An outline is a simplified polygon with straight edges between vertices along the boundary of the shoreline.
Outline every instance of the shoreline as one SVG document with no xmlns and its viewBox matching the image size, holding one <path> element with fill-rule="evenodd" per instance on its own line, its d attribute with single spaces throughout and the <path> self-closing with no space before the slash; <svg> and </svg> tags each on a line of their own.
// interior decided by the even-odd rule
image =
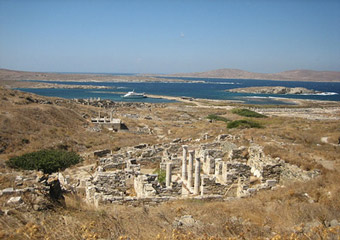
<svg viewBox="0 0 340 240">
<path fill-rule="evenodd" d="M 171 96 L 152 94 L 146 94 L 147 97 L 153 98 L 164 99 L 192 104 L 204 107 L 209 106 L 225 108 L 225 105 L 229 104 L 233 104 L 250 105 L 257 105 L 261 106 L 268 105 L 273 107 L 276 106 L 288 106 L 286 105 L 295 106 L 308 105 L 313 102 L 318 103 L 328 103 L 330 104 L 339 103 L 338 101 L 324 100 L 306 99 L 286 98 L 281 96 L 270 97 L 270 99 L 281 102 L 276 104 L 256 103 L 244 103 L 248 100 L 234 100 L 210 99 L 198 98 L 183 96 Z M 31 80 L 21 81 L 14 80 L 10 80 L 6 81 L 0 80 L 0 86 L 13 89 L 18 88 L 23 88 L 42 89 L 46 88 L 57 89 L 91 89 L 95 90 L 106 89 L 120 89 L 115 87 L 107 86 L 83 85 L 79 84 L 73 85 L 68 84 L 50 83 L 43 82 Z M 116 91 L 118 92 L 108 92 L 106 93 L 119 94 L 124 94 L 127 92 Z M 258 97 L 261 98 L 266 99 L 266 97 Z"/>
</svg>

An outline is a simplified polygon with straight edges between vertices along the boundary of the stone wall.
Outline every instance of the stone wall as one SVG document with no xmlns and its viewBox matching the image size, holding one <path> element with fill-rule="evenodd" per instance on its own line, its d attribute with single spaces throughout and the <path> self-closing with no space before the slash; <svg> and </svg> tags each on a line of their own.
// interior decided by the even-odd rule
<svg viewBox="0 0 340 240">
<path fill-rule="evenodd" d="M 177 197 L 181 195 L 182 186 L 182 182 L 172 182 L 170 188 L 166 188 L 165 185 L 158 182 L 158 175 L 156 174 L 142 174 L 138 176 L 137 176 L 134 181 L 134 188 L 138 198 L 159 197 L 168 197 L 173 196 Z"/>
<path fill-rule="evenodd" d="M 261 179 L 262 181 L 263 182 L 269 179 L 274 179 L 278 182 L 280 181 L 280 177 L 282 170 L 282 164 L 285 162 L 279 159 L 274 159 L 269 156 L 264 155 L 262 147 L 261 147 L 257 145 L 253 145 L 248 149 L 249 155 L 249 156 L 247 164 L 251 167 L 251 171 L 253 175 Z"/>
<path fill-rule="evenodd" d="M 134 179 L 134 188 L 138 198 L 156 197 L 156 187 L 158 183 L 158 175 L 156 174 L 141 174 Z"/>
<path fill-rule="evenodd" d="M 220 195 L 224 196 L 227 191 L 229 187 L 228 185 L 219 183 L 216 182 L 216 177 L 214 176 L 203 175 L 201 178 L 201 195 Z"/>
<path fill-rule="evenodd" d="M 213 175 L 215 172 L 215 159 L 209 156 L 207 156 L 203 158 L 203 166 L 202 168 L 204 173 L 209 175 Z"/>
<path fill-rule="evenodd" d="M 221 179 L 222 183 L 227 184 L 232 184 L 236 182 L 241 178 L 249 179 L 251 174 L 250 168 L 251 167 L 246 164 L 236 161 L 232 161 L 228 162 L 221 162 L 223 163 L 222 168 L 222 174 Z"/>
<path fill-rule="evenodd" d="M 95 203 L 98 198 L 109 198 L 118 196 L 122 197 L 123 196 L 127 196 L 127 190 L 133 187 L 134 171 L 118 170 L 117 171 L 107 172 L 101 172 L 97 171 L 94 176 L 93 180 L 86 182 L 85 192 L 87 201 Z"/>
<path fill-rule="evenodd" d="M 200 180 L 190 187 L 186 184 L 190 181 L 183 175 L 183 169 L 188 169 L 184 171 L 189 175 L 189 161 L 182 170 L 183 149 L 181 139 L 168 144 L 150 146 L 146 144 L 140 144 L 123 153 L 100 159 L 98 170 L 93 179 L 81 184 L 85 185 L 87 199 L 96 205 L 102 202 L 107 202 L 136 205 L 144 202 L 150 204 L 162 202 L 181 197 L 195 198 L 200 192 L 202 197 L 212 196 L 221 198 L 250 196 L 260 190 L 275 188 L 280 183 L 281 179 L 308 180 L 319 173 L 304 171 L 297 167 L 286 163 L 278 158 L 274 159 L 264 154 L 262 147 L 254 144 L 249 147 L 239 147 L 225 140 L 218 142 L 191 145 L 187 154 L 195 149 L 196 155 L 194 159 L 195 163 L 195 168 L 201 164 L 204 176 L 201 172 Z M 155 161 L 159 163 L 161 169 L 166 170 L 167 164 L 171 166 L 167 176 L 167 183 L 159 182 L 158 174 L 140 174 L 140 168 L 144 161 L 148 163 Z M 257 177 L 260 182 L 254 185 L 249 184 L 251 175 Z M 194 158 L 189 153 L 186 158 Z M 191 171 L 191 177 L 194 172 L 193 167 Z M 201 170 L 195 170 L 198 174 Z"/>
<path fill-rule="evenodd" d="M 101 158 L 100 158 L 99 162 L 99 166 L 100 166 L 105 170 L 111 170 L 109 171 L 117 170 L 121 170 L 126 168 L 126 163 L 124 159 L 124 156 L 120 154 L 116 154 L 109 156 Z"/>
</svg>

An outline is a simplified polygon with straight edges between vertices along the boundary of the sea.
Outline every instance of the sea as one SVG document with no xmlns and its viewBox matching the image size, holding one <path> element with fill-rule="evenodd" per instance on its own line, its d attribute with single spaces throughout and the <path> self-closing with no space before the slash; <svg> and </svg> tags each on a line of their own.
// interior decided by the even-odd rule
<svg viewBox="0 0 340 240">
<path fill-rule="evenodd" d="M 19 90 L 45 96 L 59 97 L 71 99 L 82 99 L 92 98 L 109 99 L 115 101 L 161 103 L 174 102 L 171 100 L 157 98 L 127 99 L 122 97 L 127 91 L 143 92 L 146 94 L 198 98 L 203 99 L 226 100 L 230 100 L 246 104 L 252 104 L 279 105 L 293 104 L 286 99 L 304 99 L 334 101 L 340 101 L 340 82 L 316 82 L 294 81 L 277 81 L 265 80 L 243 79 L 198 78 L 166 77 L 160 77 L 169 81 L 165 82 L 89 82 L 55 81 L 36 81 L 40 82 L 75 85 L 106 86 L 112 87 L 112 89 L 57 89 L 43 88 L 39 89 L 33 88 L 18 88 Z M 225 90 L 236 88 L 255 87 L 253 86 L 273 86 L 296 87 L 302 87 L 322 92 L 319 94 L 293 95 L 257 94 L 239 93 L 232 93 Z M 174 82 L 179 79 L 185 80 L 187 82 Z"/>
</svg>

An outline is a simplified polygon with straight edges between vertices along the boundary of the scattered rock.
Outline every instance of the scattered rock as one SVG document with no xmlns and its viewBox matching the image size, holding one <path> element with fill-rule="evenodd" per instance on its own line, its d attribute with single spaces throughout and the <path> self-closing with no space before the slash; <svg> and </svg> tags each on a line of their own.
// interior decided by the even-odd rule
<svg viewBox="0 0 340 240">
<path fill-rule="evenodd" d="M 11 197 L 7 202 L 7 204 L 15 205 L 19 204 L 23 202 L 21 196 L 17 196 L 19 197 Z"/>
<path fill-rule="evenodd" d="M 181 138 L 177 138 L 172 141 L 173 143 L 177 143 L 181 141 Z"/>
<path fill-rule="evenodd" d="M 33 202 L 33 208 L 35 211 L 39 211 L 46 210 L 52 206 L 50 202 L 42 196 L 36 196 L 36 197 Z"/>
<path fill-rule="evenodd" d="M 338 220 L 336 219 L 334 219 L 330 221 L 330 227 L 335 227 L 340 226 L 340 224 Z"/>
<path fill-rule="evenodd" d="M 217 140 L 218 141 L 224 141 L 228 139 L 232 139 L 233 138 L 232 135 L 228 134 L 220 134 L 222 135 L 218 135 Z"/>
<path fill-rule="evenodd" d="M 61 186 L 59 181 L 58 178 L 49 178 L 48 183 L 47 183 L 50 189 L 49 190 L 49 194 L 52 200 L 59 201 L 64 199 L 62 192 Z"/>
<path fill-rule="evenodd" d="M 173 227 L 177 228 L 178 227 L 188 228 L 197 227 L 201 224 L 200 223 L 194 219 L 191 215 L 185 215 L 178 218 L 177 217 L 173 223 Z"/>
<path fill-rule="evenodd" d="M 322 224 L 322 223 L 316 220 L 309 222 L 306 223 L 303 229 L 304 232 L 309 232 L 312 228 L 321 226 Z"/>
<path fill-rule="evenodd" d="M 16 182 L 23 181 L 23 177 L 21 176 L 16 176 L 15 182 L 16 180 Z"/>
<path fill-rule="evenodd" d="M 111 151 L 109 149 L 106 149 L 102 150 L 98 150 L 94 152 L 94 157 L 103 157 L 110 153 Z"/>
<path fill-rule="evenodd" d="M 139 149 L 141 149 L 147 147 L 148 145 L 144 143 L 134 146 L 134 148 Z"/>
<path fill-rule="evenodd" d="M 0 195 L 7 194 L 11 194 L 15 193 L 15 191 L 12 187 L 10 188 L 6 188 L 2 190 L 2 194 L 0 194 Z"/>
</svg>

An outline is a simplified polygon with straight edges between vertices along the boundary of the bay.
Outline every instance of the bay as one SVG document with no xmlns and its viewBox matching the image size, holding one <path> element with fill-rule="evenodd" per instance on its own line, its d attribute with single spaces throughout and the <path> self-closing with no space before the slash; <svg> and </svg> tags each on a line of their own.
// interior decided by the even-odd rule
<svg viewBox="0 0 340 240">
<path fill-rule="evenodd" d="M 148 94 L 181 97 L 183 96 L 196 98 L 222 100 L 232 100 L 241 101 L 247 104 L 286 104 L 283 99 L 277 100 L 276 97 L 285 98 L 308 99 L 317 100 L 340 101 L 340 82 L 313 82 L 291 81 L 276 81 L 264 80 L 242 79 L 228 79 L 206 78 L 182 78 L 166 77 L 170 82 L 76 82 L 54 81 L 38 81 L 41 82 L 75 85 L 106 86 L 113 87 L 113 89 L 48 89 L 20 88 L 20 90 L 46 96 L 50 96 L 68 98 L 89 98 L 94 97 L 104 99 L 110 99 L 114 101 L 127 101 L 150 102 L 154 103 L 163 102 L 171 102 L 170 100 L 153 98 L 135 99 L 126 99 L 121 97 L 123 93 L 134 90 L 137 92 L 144 92 Z M 323 94 L 309 95 L 286 95 L 264 94 L 257 94 L 235 93 L 227 92 L 228 89 L 237 88 L 252 87 L 255 86 L 273 86 L 296 87 L 302 87 L 323 92 Z M 174 79 L 182 79 L 188 82 L 174 82 Z"/>
</svg>

